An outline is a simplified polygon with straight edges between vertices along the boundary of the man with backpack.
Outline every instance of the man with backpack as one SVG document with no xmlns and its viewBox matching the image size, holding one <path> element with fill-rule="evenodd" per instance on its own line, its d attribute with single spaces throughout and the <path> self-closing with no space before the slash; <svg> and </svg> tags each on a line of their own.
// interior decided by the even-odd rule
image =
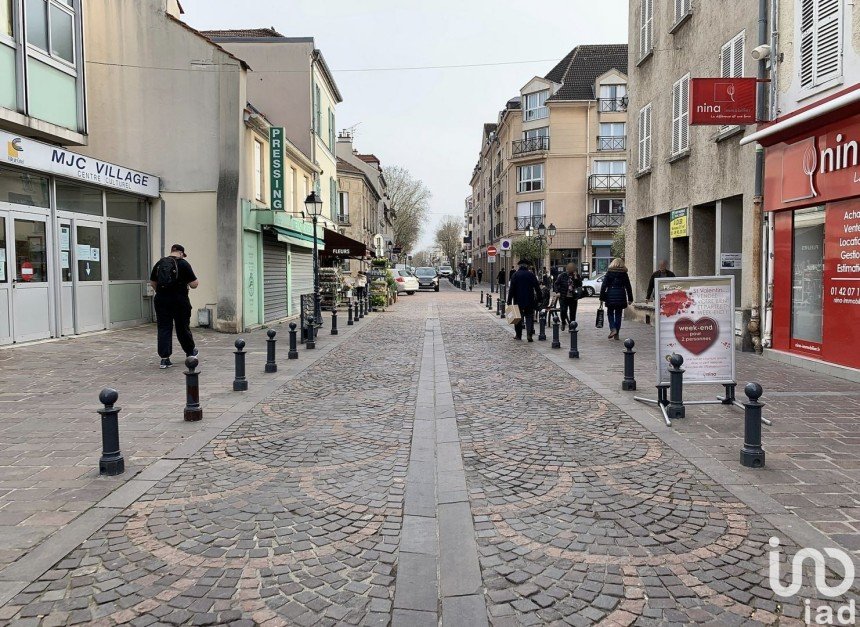
<svg viewBox="0 0 860 627">
<path fill-rule="evenodd" d="M 158 352 L 161 359 L 160 368 L 165 369 L 173 365 L 170 360 L 172 352 L 172 333 L 175 324 L 177 338 L 186 356 L 197 356 L 198 354 L 190 328 L 192 307 L 188 295 L 188 288 L 197 289 L 199 282 L 186 258 L 184 246 L 178 244 L 174 244 L 169 255 L 156 263 L 151 272 L 150 283 L 155 291 L 154 305 L 157 319 L 158 337 Z"/>
</svg>

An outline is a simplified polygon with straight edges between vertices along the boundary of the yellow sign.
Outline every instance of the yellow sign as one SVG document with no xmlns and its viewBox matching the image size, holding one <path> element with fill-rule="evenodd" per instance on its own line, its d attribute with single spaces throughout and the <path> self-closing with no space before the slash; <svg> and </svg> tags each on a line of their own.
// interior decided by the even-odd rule
<svg viewBox="0 0 860 627">
<path fill-rule="evenodd" d="M 687 237 L 689 235 L 688 230 L 688 208 L 678 209 L 670 212 L 670 237 L 673 238 Z"/>
</svg>

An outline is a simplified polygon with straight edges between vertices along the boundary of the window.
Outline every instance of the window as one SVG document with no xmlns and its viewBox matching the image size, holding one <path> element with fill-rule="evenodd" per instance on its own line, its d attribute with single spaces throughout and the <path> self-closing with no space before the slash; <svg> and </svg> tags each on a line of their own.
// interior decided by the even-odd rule
<svg viewBox="0 0 860 627">
<path fill-rule="evenodd" d="M 843 0 L 799 0 L 800 10 L 800 80 L 802 88 L 812 88 L 841 77 L 843 4 Z"/>
<path fill-rule="evenodd" d="M 672 134 L 671 155 L 675 156 L 689 149 L 689 85 L 690 75 L 688 74 L 673 84 L 672 101 Z"/>
<path fill-rule="evenodd" d="M 791 337 L 797 339 L 820 343 L 822 339 L 823 306 L 824 285 L 823 276 L 825 237 L 825 215 L 824 206 L 793 211 L 793 237 Z"/>
<path fill-rule="evenodd" d="M 651 168 L 651 155 L 652 151 L 651 144 L 652 140 L 651 123 L 651 110 L 652 106 L 649 102 L 644 108 L 640 109 L 638 121 L 638 171 L 643 171 Z"/>
<path fill-rule="evenodd" d="M 599 91 L 598 103 L 600 112 L 613 112 L 626 111 L 627 101 L 627 86 L 624 84 L 612 84 L 608 85 L 601 85 Z"/>
<path fill-rule="evenodd" d="M 625 199 L 621 198 L 600 198 L 594 200 L 594 213 L 609 214 L 615 214 L 624 213 L 625 207 Z"/>
<path fill-rule="evenodd" d="M 329 148 L 333 153 L 335 150 L 336 137 L 335 134 L 335 118 L 334 113 L 329 107 L 328 112 L 328 124 L 329 122 L 328 135 Z"/>
<path fill-rule="evenodd" d="M 261 142 L 255 139 L 254 142 L 254 196 L 256 200 L 261 201 L 263 200 L 263 191 L 264 187 L 263 176 L 263 147 Z"/>
<path fill-rule="evenodd" d="M 517 168 L 518 174 L 518 193 L 528 192 L 543 190 L 543 164 L 533 164 L 535 165 L 522 166 Z"/>
<path fill-rule="evenodd" d="M 603 151 L 611 151 L 624 150 L 626 146 L 625 138 L 626 134 L 626 123 L 600 123 L 599 127 L 598 144 L 597 149 Z"/>
<path fill-rule="evenodd" d="M 676 24 L 684 17 L 692 12 L 692 0 L 674 0 L 674 21 Z"/>
<path fill-rule="evenodd" d="M 298 210 L 298 187 L 297 170 L 295 167 L 291 167 L 291 174 L 292 190 L 291 188 L 292 202 L 291 207 L 293 212 L 296 213 Z"/>
<path fill-rule="evenodd" d="M 600 123 L 600 129 L 599 134 L 602 136 L 620 137 L 625 135 L 625 123 L 621 122 L 622 123 Z"/>
<path fill-rule="evenodd" d="M 517 202 L 517 209 L 516 230 L 525 230 L 529 225 L 535 230 L 544 219 L 544 200 L 537 201 Z"/>
<path fill-rule="evenodd" d="M 338 221 L 346 223 L 350 222 L 349 221 L 349 196 L 348 192 L 339 192 L 339 205 L 340 209 L 338 215 Z"/>
<path fill-rule="evenodd" d="M 0 0 L 0 35 L 5 35 L 9 37 L 13 36 L 12 0 Z"/>
<path fill-rule="evenodd" d="M 743 65 L 744 57 L 745 31 L 743 31 L 722 46 L 721 53 L 721 78 L 741 77 L 745 74 Z"/>
<path fill-rule="evenodd" d="M 653 0 L 640 0 L 640 29 L 639 56 L 641 60 L 653 51 Z"/>
<path fill-rule="evenodd" d="M 595 160 L 593 172 L 595 174 L 608 174 L 613 175 L 626 173 L 626 161 L 619 160 L 615 161 L 603 160 Z"/>
<path fill-rule="evenodd" d="M 100 216 L 104 215 L 102 193 L 101 189 L 84 186 L 80 186 L 76 184 L 56 181 L 56 200 L 58 210 Z"/>
<path fill-rule="evenodd" d="M 329 189 L 330 199 L 330 214 L 333 218 L 337 215 L 338 199 L 337 183 L 333 177 L 329 177 L 329 183 L 330 191 Z"/>
<path fill-rule="evenodd" d="M 27 40 L 29 44 L 38 48 L 52 57 L 71 64 L 75 63 L 74 48 L 74 15 L 72 6 L 64 0 L 26 0 L 26 6 Z"/>
<path fill-rule="evenodd" d="M 44 208 L 50 208 L 49 189 L 49 182 L 48 178 L 25 172 L 20 171 L 0 169 L 0 201 L 29 206 Z"/>
<path fill-rule="evenodd" d="M 316 134 L 321 137 L 322 128 L 321 127 L 321 91 L 319 86 L 315 84 L 314 86 L 313 99 L 313 129 Z"/>
<path fill-rule="evenodd" d="M 112 192 L 106 192 L 107 217 L 140 222 L 147 222 L 148 210 L 147 201 L 141 198 L 124 194 Z"/>
<path fill-rule="evenodd" d="M 545 104 L 550 90 L 544 90 L 528 94 L 523 96 L 523 117 L 524 121 L 536 120 L 548 117 L 548 110 Z"/>
<path fill-rule="evenodd" d="M 149 245 L 147 237 L 147 227 L 139 225 L 118 222 L 108 221 L 107 226 L 108 248 L 108 277 L 110 281 L 138 281 L 147 279 L 149 275 L 149 270 L 147 262 L 147 253 Z"/>
<path fill-rule="evenodd" d="M 530 139 L 535 139 L 541 137 L 549 137 L 549 127 L 542 127 L 540 128 L 523 131 L 523 139 L 529 140 Z M 501 156 L 500 154 L 496 157 L 501 161 Z"/>
</svg>

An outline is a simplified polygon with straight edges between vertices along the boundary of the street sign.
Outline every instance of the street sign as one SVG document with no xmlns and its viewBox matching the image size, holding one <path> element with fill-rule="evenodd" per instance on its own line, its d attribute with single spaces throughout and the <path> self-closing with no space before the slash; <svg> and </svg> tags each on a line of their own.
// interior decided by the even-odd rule
<svg viewBox="0 0 860 627">
<path fill-rule="evenodd" d="M 496 256 L 488 256 L 488 263 L 492 264 L 496 263 Z"/>
<path fill-rule="evenodd" d="M 726 77 L 728 78 L 693 78 L 690 82 L 690 125 L 735 125 L 754 124 L 756 120 L 756 102 L 757 78 Z"/>
<path fill-rule="evenodd" d="M 402 248 L 400 247 L 394 247 L 392 250 L 392 254 L 396 255 L 400 255 L 402 252 Z"/>
<path fill-rule="evenodd" d="M 502 239 L 500 242 L 500 246 L 503 251 L 510 251 L 512 247 L 512 241 L 509 239 Z"/>
<path fill-rule="evenodd" d="M 487 253 L 488 257 L 493 258 L 497 255 L 497 250 L 495 246 L 491 245 L 487 247 Z"/>
</svg>

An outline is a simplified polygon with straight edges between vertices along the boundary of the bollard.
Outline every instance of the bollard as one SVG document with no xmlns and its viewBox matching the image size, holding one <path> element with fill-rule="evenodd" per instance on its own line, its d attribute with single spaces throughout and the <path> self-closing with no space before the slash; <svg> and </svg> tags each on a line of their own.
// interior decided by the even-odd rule
<svg viewBox="0 0 860 627">
<path fill-rule="evenodd" d="M 316 331 L 314 327 L 314 320 L 313 315 L 309 315 L 306 322 L 307 326 L 307 332 L 305 346 L 306 349 L 314 349 L 317 347 L 315 345 Z M 357 303 L 356 308 L 357 310 Z"/>
<path fill-rule="evenodd" d="M 761 385 L 753 382 L 747 384 L 744 391 L 749 400 L 743 403 L 745 411 L 744 445 L 740 452 L 740 461 L 743 466 L 754 468 L 763 468 L 765 464 L 765 452 L 762 447 L 761 440 L 761 417 L 763 404 L 758 401 L 763 392 Z"/>
<path fill-rule="evenodd" d="M 505 314 L 505 302 L 503 298 L 501 299 L 497 299 L 497 309 L 496 313 L 500 318 L 504 318 Z"/>
<path fill-rule="evenodd" d="M 492 309 L 492 296 L 489 294 L 487 294 L 486 301 L 486 309 L 491 311 Z"/>
<path fill-rule="evenodd" d="M 622 391 L 636 391 L 636 384 L 634 370 L 634 359 L 635 351 L 633 350 L 635 343 L 632 338 L 627 338 L 624 342 L 625 349 L 624 351 L 624 378 L 622 382 Z"/>
<path fill-rule="evenodd" d="M 569 326 L 570 340 L 569 358 L 573 359 L 577 359 L 580 357 L 578 349 L 578 323 L 575 321 L 571 321 Z"/>
<path fill-rule="evenodd" d="M 354 322 L 353 321 L 353 310 L 352 305 L 348 303 L 346 308 L 348 313 L 347 326 L 353 326 Z"/>
<path fill-rule="evenodd" d="M 561 348 L 559 332 L 559 328 L 560 322 L 558 316 L 553 316 L 552 326 L 553 328 L 553 337 L 551 347 L 553 349 L 559 349 Z"/>
<path fill-rule="evenodd" d="M 200 421 L 202 418 L 202 409 L 199 400 L 199 371 L 195 370 L 199 362 L 195 356 L 190 356 L 185 359 L 185 364 L 188 369 L 185 373 L 186 379 L 186 405 L 184 409 L 184 421 Z"/>
<path fill-rule="evenodd" d="M 294 321 L 289 324 L 289 344 L 288 359 L 298 359 L 299 355 L 297 349 L 297 325 Z"/>
<path fill-rule="evenodd" d="M 358 304 L 358 310 L 357 314 L 359 319 L 362 319 L 365 315 L 365 311 L 366 307 L 365 302 L 363 299 L 359 299 Z"/>
<path fill-rule="evenodd" d="M 101 475 L 114 476 L 124 473 L 124 459 L 120 449 L 118 422 L 118 415 L 120 408 L 114 406 L 118 398 L 118 392 L 111 388 L 106 388 L 101 391 L 99 398 L 104 407 L 97 410 L 101 417 L 101 424 L 103 448 L 102 454 L 99 460 L 99 471 Z"/>
<path fill-rule="evenodd" d="M 276 331 L 270 328 L 267 332 L 268 339 L 267 340 L 267 359 L 264 371 L 267 373 L 273 373 L 277 372 L 276 355 Z"/>
<path fill-rule="evenodd" d="M 246 344 L 244 340 L 239 337 L 234 344 L 237 350 L 234 352 L 235 358 L 235 377 L 233 383 L 233 391 L 248 391 L 248 382 L 246 378 L 246 354 L 243 350 Z"/>
<path fill-rule="evenodd" d="M 484 303 L 484 292 L 482 289 L 480 292 L 480 303 Z M 489 293 L 488 296 L 489 298 Z"/>
<path fill-rule="evenodd" d="M 462 281 L 461 282 L 461 289 L 462 291 L 466 291 L 466 281 L 464 280 Z"/>
<path fill-rule="evenodd" d="M 546 329 L 547 315 L 546 310 L 541 310 L 539 314 L 539 328 L 538 341 L 546 341 L 547 337 L 546 334 Z"/>
<path fill-rule="evenodd" d="M 366 304 L 366 308 L 369 313 L 375 311 L 373 306 L 373 302 L 371 297 L 368 295 L 365 296 Z"/>
<path fill-rule="evenodd" d="M 337 311 L 335 307 L 332 308 L 331 328 L 330 335 L 338 335 L 337 320 Z"/>
<path fill-rule="evenodd" d="M 685 408 L 683 404 L 683 374 L 685 370 L 681 368 L 684 361 L 683 356 L 673 353 L 669 359 L 671 365 L 668 370 L 670 375 L 669 394 L 669 403 L 667 407 L 667 414 L 670 420 L 685 418 Z"/>
<path fill-rule="evenodd" d="M 354 322 L 358 322 L 360 318 L 360 309 L 358 301 L 356 301 L 353 305 L 354 311 L 353 316 Z"/>
</svg>

